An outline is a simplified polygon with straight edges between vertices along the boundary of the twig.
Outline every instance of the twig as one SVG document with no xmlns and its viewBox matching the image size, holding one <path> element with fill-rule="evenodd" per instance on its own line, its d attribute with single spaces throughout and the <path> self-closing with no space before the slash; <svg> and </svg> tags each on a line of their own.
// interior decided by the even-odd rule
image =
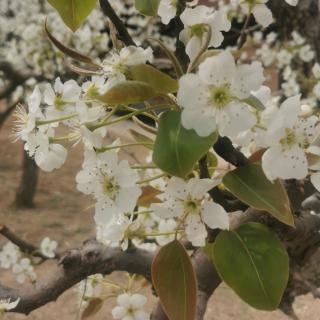
<svg viewBox="0 0 320 320">
<path fill-rule="evenodd" d="M 48 260 L 51 259 L 42 254 L 40 249 L 34 245 L 24 240 L 19 237 L 11 230 L 7 227 L 3 225 L 0 225 L 0 234 L 2 235 L 18 247 L 24 253 L 29 254 L 36 257 L 39 257 L 44 260 Z M 54 259 L 60 259 L 60 254 L 56 252 Z"/>
<path fill-rule="evenodd" d="M 118 32 L 119 37 L 121 41 L 125 43 L 126 47 L 131 45 L 136 46 L 135 42 L 133 40 L 124 24 L 114 10 L 110 4 L 108 0 L 100 0 L 100 5 L 103 12 L 111 21 L 115 27 Z"/>
</svg>

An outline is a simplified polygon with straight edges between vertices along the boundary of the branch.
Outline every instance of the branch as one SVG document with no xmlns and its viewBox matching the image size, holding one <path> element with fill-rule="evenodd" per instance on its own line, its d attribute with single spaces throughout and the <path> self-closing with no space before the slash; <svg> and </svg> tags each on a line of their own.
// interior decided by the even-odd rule
<svg viewBox="0 0 320 320">
<path fill-rule="evenodd" d="M 150 280 L 151 276 L 150 271 L 153 254 L 146 251 L 134 248 L 124 252 L 119 248 L 109 248 L 95 241 L 88 241 L 81 249 L 74 249 L 66 252 L 55 269 L 50 272 L 51 278 L 42 281 L 33 286 L 29 285 L 21 286 L 16 289 L 7 287 L 0 285 L 0 299 L 9 299 L 14 300 L 20 297 L 20 302 L 12 312 L 28 314 L 32 311 L 41 307 L 49 302 L 54 301 L 65 291 L 86 278 L 97 273 L 106 275 L 116 271 L 124 271 L 141 275 Z"/>
<path fill-rule="evenodd" d="M 126 47 L 131 45 L 136 46 L 135 42 L 133 40 L 124 24 L 114 10 L 110 4 L 108 0 L 100 0 L 100 5 L 103 12 L 111 21 L 115 27 L 118 33 L 120 40 L 125 43 Z"/>
<path fill-rule="evenodd" d="M 249 160 L 239 151 L 235 148 L 229 138 L 225 137 L 219 137 L 218 141 L 215 143 L 214 148 L 215 152 L 226 161 L 237 167 L 239 166 L 243 166 L 249 163 Z"/>
<path fill-rule="evenodd" d="M 7 227 L 3 225 L 0 225 L 0 234 L 2 235 L 18 247 L 23 253 L 33 255 L 31 256 L 39 257 L 44 260 L 48 260 L 51 259 L 42 254 L 40 249 L 32 244 L 29 243 L 19 237 L 11 230 Z M 60 259 L 60 254 L 56 252 L 54 259 Z"/>
</svg>

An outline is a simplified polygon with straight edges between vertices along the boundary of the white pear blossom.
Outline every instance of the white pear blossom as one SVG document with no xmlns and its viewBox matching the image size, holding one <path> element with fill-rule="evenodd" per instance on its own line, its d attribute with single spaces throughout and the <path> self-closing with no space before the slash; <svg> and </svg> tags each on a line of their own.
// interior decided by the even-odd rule
<svg viewBox="0 0 320 320">
<path fill-rule="evenodd" d="M 5 244 L 0 252 L 0 267 L 5 269 L 9 269 L 14 265 L 15 265 L 21 256 L 21 252 L 18 247 L 11 242 L 9 242 Z"/>
<path fill-rule="evenodd" d="M 116 211 L 125 212 L 132 212 L 141 193 L 141 189 L 136 184 L 139 178 L 138 174 L 130 168 L 128 161 L 124 160 L 119 162 L 117 152 L 113 150 L 102 152 L 97 154 L 93 151 L 86 150 L 85 155 L 85 161 L 83 165 L 83 169 L 78 173 L 76 178 L 78 190 L 84 193 L 93 195 L 97 201 L 96 210 L 96 215 L 109 215 Z"/>
<path fill-rule="evenodd" d="M 153 58 L 153 51 L 150 46 L 146 49 L 141 48 L 143 47 L 129 46 L 121 49 L 120 53 L 112 53 L 108 56 L 106 58 L 102 63 L 103 70 L 106 76 L 110 78 L 119 77 L 125 80 L 125 75 L 124 75 L 127 71 L 128 67 L 140 64 L 144 64 L 147 62 L 152 62 Z"/>
<path fill-rule="evenodd" d="M 11 302 L 11 299 L 1 300 L 0 301 L 0 316 L 4 314 L 4 313 L 13 309 L 16 308 L 20 301 L 20 298 L 19 298 L 14 301 Z"/>
<path fill-rule="evenodd" d="M 183 107 L 182 116 L 182 125 L 187 129 L 194 129 L 199 136 L 208 136 L 216 130 L 223 136 L 235 137 L 241 132 L 249 129 L 256 124 L 256 118 L 248 106 L 243 100 L 249 97 L 252 91 L 258 90 L 264 81 L 263 70 L 260 62 L 255 62 L 250 65 L 242 65 L 236 66 L 233 56 L 228 52 L 223 52 L 216 56 L 208 58 L 200 65 L 198 74 L 189 74 L 185 75 L 179 80 L 178 103 Z"/>
<path fill-rule="evenodd" d="M 31 263 L 31 260 L 27 258 L 22 258 L 19 262 L 14 265 L 12 269 L 13 273 L 16 275 L 16 279 L 18 283 L 23 283 L 28 279 L 30 279 L 32 281 L 34 281 L 36 279 L 36 275 L 34 271 L 34 269 Z"/>
<path fill-rule="evenodd" d="M 177 10 L 177 0 L 161 0 L 159 4 L 158 10 L 158 14 L 161 19 L 162 23 L 167 24 L 175 17 Z"/>
<path fill-rule="evenodd" d="M 180 39 L 186 46 L 186 52 L 192 61 L 198 54 L 204 43 L 208 33 L 208 25 L 211 29 L 211 37 L 209 43 L 209 47 L 219 47 L 223 41 L 224 37 L 221 31 L 229 31 L 231 27 L 231 24 L 226 15 L 223 11 L 218 11 L 203 5 L 199 5 L 194 8 L 186 8 L 182 14 L 181 19 L 184 25 L 184 30 L 181 31 L 180 35 Z"/>
<path fill-rule="evenodd" d="M 178 218 L 183 220 L 185 225 L 185 230 L 188 240 L 192 242 L 194 246 L 204 246 L 207 233 L 205 223 L 209 228 L 216 229 L 214 228 L 227 229 L 229 226 L 229 221 L 228 216 L 223 207 L 207 199 L 207 192 L 217 185 L 220 182 L 209 179 L 203 179 L 193 178 L 188 181 L 174 177 L 169 181 L 165 194 L 165 199 L 163 203 L 151 205 L 151 209 L 162 219 L 167 219 Z"/>
<path fill-rule="evenodd" d="M 84 93 L 85 97 L 89 98 L 90 99 L 94 99 L 103 94 L 107 91 L 108 88 L 105 77 L 99 76 L 92 76 L 91 81 L 87 81 L 82 84 L 82 89 Z"/>
<path fill-rule="evenodd" d="M 285 179 L 302 179 L 306 177 L 308 173 L 308 164 L 306 154 L 306 150 L 314 140 L 318 118 L 314 116 L 303 118 L 298 117 L 301 111 L 300 96 L 294 96 L 283 102 L 275 116 L 273 121 L 268 128 L 268 140 L 270 147 L 264 154 L 262 158 L 262 167 L 267 177 L 272 181 L 278 178 Z"/>
<path fill-rule="evenodd" d="M 58 245 L 56 241 L 52 240 L 48 237 L 45 237 L 42 241 L 40 246 L 41 252 L 43 255 L 49 258 L 54 258 L 55 256 L 55 250 L 56 250 Z"/>
<path fill-rule="evenodd" d="M 110 212 L 99 210 L 96 205 L 96 212 L 95 218 L 97 229 L 97 240 L 107 245 L 118 247 L 120 245 L 123 251 L 128 249 L 129 240 L 133 235 L 137 233 L 142 224 L 137 220 L 133 221 L 133 214 L 129 217 L 121 213 L 110 215 Z"/>
<path fill-rule="evenodd" d="M 103 275 L 101 274 L 96 274 L 90 276 L 86 279 L 80 282 L 76 289 L 77 292 L 79 297 L 80 302 L 81 310 L 85 310 L 88 307 L 90 299 L 98 298 L 102 296 L 103 290 L 103 284 L 102 286 Z"/>
<path fill-rule="evenodd" d="M 44 171 L 50 172 L 61 167 L 65 162 L 67 155 L 67 150 L 60 144 L 54 143 L 50 143 L 50 138 L 48 135 L 41 132 L 38 132 L 35 136 L 36 147 L 34 151 L 34 154 L 30 154 L 31 156 L 33 155 L 36 163 L 40 168 Z"/>
<path fill-rule="evenodd" d="M 147 301 L 146 297 L 140 294 L 135 293 L 135 294 L 124 293 L 117 297 L 117 305 L 112 311 L 112 315 L 114 319 L 129 320 L 149 320 L 150 316 L 145 312 L 143 308 Z"/>
<path fill-rule="evenodd" d="M 269 1 L 267 0 L 246 0 L 242 2 L 241 1 L 241 6 L 246 15 L 252 13 L 258 23 L 264 27 L 268 26 L 273 22 L 273 18 L 271 10 L 265 4 Z"/>
<path fill-rule="evenodd" d="M 178 0 L 161 0 L 159 4 L 158 10 L 158 14 L 161 19 L 162 23 L 167 24 L 176 16 L 177 10 Z M 195 6 L 200 1 L 198 0 L 194 0 L 187 3 L 188 6 Z"/>
<path fill-rule="evenodd" d="M 71 113 L 75 111 L 75 104 L 79 101 L 81 92 L 81 88 L 75 80 L 69 80 L 62 84 L 60 77 L 55 80 L 54 88 L 52 88 L 50 84 L 47 84 L 44 92 L 43 99 L 48 106 L 46 109 L 46 117 L 50 119 L 55 119 Z"/>
<path fill-rule="evenodd" d="M 36 126 L 36 120 L 43 119 L 43 115 L 40 109 L 41 99 L 42 101 L 42 96 L 40 90 L 38 86 L 36 86 L 33 91 L 33 93 L 29 96 L 27 100 L 28 104 L 28 111 L 23 105 L 17 105 L 16 109 L 14 113 L 15 121 L 14 135 L 16 139 L 20 139 L 24 141 L 28 141 L 28 136 L 31 132 L 35 130 Z"/>
</svg>

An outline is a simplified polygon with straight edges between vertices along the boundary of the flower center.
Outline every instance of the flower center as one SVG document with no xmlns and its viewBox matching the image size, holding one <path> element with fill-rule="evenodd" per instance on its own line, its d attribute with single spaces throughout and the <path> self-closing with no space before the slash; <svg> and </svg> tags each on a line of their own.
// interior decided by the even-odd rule
<svg viewBox="0 0 320 320">
<path fill-rule="evenodd" d="M 89 88 L 86 93 L 86 96 L 90 99 L 95 99 L 99 97 L 99 91 L 97 87 L 96 88 L 95 84 L 91 84 Z"/>
<path fill-rule="evenodd" d="M 200 210 L 201 206 L 201 200 L 193 199 L 189 199 L 184 202 L 184 210 L 186 214 L 198 214 Z"/>
<path fill-rule="evenodd" d="M 197 37 L 201 39 L 202 38 L 204 33 L 208 31 L 208 26 L 205 24 L 196 24 L 189 27 L 190 37 L 194 37 L 193 36 Z"/>
<path fill-rule="evenodd" d="M 280 143 L 284 146 L 289 146 L 289 147 L 297 143 L 297 138 L 294 130 L 290 129 L 291 128 L 286 128 L 285 131 L 286 134 L 285 137 L 280 140 Z"/>
<path fill-rule="evenodd" d="M 114 178 L 110 178 L 106 176 L 104 177 L 103 186 L 103 190 L 104 194 L 108 196 L 110 199 L 114 200 L 117 194 L 120 189 L 120 186 L 116 182 Z"/>
<path fill-rule="evenodd" d="M 63 99 L 61 94 L 57 94 L 54 101 L 54 106 L 56 109 L 62 111 L 60 110 L 64 110 L 63 109 L 66 104 L 66 103 Z"/>
<path fill-rule="evenodd" d="M 212 87 L 210 90 L 210 92 L 209 103 L 216 107 L 220 109 L 225 107 L 225 106 L 229 104 L 232 99 L 229 88 L 226 86 L 222 86 L 220 87 Z"/>
</svg>

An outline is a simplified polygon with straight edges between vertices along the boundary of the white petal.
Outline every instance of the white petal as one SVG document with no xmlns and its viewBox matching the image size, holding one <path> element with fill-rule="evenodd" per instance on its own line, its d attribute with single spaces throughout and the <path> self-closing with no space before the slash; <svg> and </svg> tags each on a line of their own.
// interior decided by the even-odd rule
<svg viewBox="0 0 320 320">
<path fill-rule="evenodd" d="M 179 199 L 185 199 L 188 193 L 188 189 L 187 184 L 183 179 L 175 177 L 172 177 L 169 181 L 166 190 L 166 194 L 167 194 L 171 197 Z"/>
<path fill-rule="evenodd" d="M 266 175 L 269 180 L 275 180 L 276 178 L 287 179 L 302 179 L 306 177 L 308 173 L 307 160 L 305 154 L 303 150 L 297 146 L 293 146 L 291 149 L 285 150 L 280 146 L 272 147 L 265 152 L 262 158 L 262 167 Z"/>
<path fill-rule="evenodd" d="M 200 246 L 200 247 L 205 245 L 205 240 L 207 236 L 207 232 L 205 227 L 203 223 L 202 223 L 199 215 L 192 214 L 188 216 L 186 220 L 186 227 L 185 232 L 186 230 L 187 239 L 195 246 Z"/>
<path fill-rule="evenodd" d="M 112 308 L 112 315 L 114 318 L 115 319 L 121 319 L 125 316 L 126 312 L 126 309 L 125 308 L 120 306 L 116 306 L 113 310 Z"/>
<path fill-rule="evenodd" d="M 266 27 L 270 25 L 273 21 L 273 18 L 272 13 L 268 7 L 266 5 L 262 4 L 256 4 L 253 9 L 253 14 L 257 22 L 264 27 Z"/>
<path fill-rule="evenodd" d="M 251 91 L 255 91 L 259 89 L 262 85 L 265 79 L 262 66 L 260 62 L 254 62 L 249 65 L 247 64 L 241 65 L 237 67 L 234 77 L 232 81 L 231 90 L 234 95 L 240 99 L 244 99 L 250 96 Z"/>
<path fill-rule="evenodd" d="M 193 178 L 189 180 L 188 185 L 188 189 L 193 199 L 200 199 L 204 197 L 208 191 L 212 189 L 219 184 L 219 181 L 214 180 L 210 179 L 201 179 Z"/>
<path fill-rule="evenodd" d="M 208 99 L 208 91 L 207 87 L 202 84 L 198 75 L 194 74 L 188 74 L 181 77 L 179 81 L 179 88 L 177 96 L 177 100 L 180 105 L 184 108 L 189 109 L 197 109 L 201 106 L 206 106 Z"/>
<path fill-rule="evenodd" d="M 31 113 L 34 113 L 38 111 L 42 98 L 40 90 L 38 86 L 36 86 L 33 92 L 28 99 L 28 108 Z"/>
<path fill-rule="evenodd" d="M 162 23 L 167 24 L 171 21 L 170 20 L 174 18 L 176 14 L 177 8 L 170 3 L 172 3 L 171 0 L 161 0 L 159 6 L 158 11 L 158 15 L 160 16 Z"/>
<path fill-rule="evenodd" d="M 195 59 L 199 53 L 201 49 L 202 45 L 202 38 L 199 38 L 198 36 L 194 36 L 187 42 L 186 47 L 186 52 L 189 57 L 191 61 Z"/>
<path fill-rule="evenodd" d="M 233 102 L 220 111 L 218 115 L 218 123 L 219 131 L 221 135 L 231 137 L 229 138 L 234 138 L 238 136 L 238 134 L 242 132 L 252 128 L 256 124 L 257 120 L 255 116 L 249 109 L 246 105 L 239 103 Z"/>
<path fill-rule="evenodd" d="M 197 110 L 184 109 L 182 112 L 181 119 L 182 124 L 185 129 L 194 129 L 198 135 L 202 137 L 206 137 L 213 133 L 215 131 L 216 131 L 217 126 L 216 124 L 216 120 L 213 114 L 208 116 L 207 111 L 208 110 L 203 109 Z"/>
<path fill-rule="evenodd" d="M 140 188 L 137 186 L 133 186 L 135 187 L 128 187 L 121 189 L 120 190 L 116 198 L 115 202 L 117 206 L 121 211 L 126 212 L 132 212 L 134 209 L 136 205 L 138 199 L 142 192 Z"/>
<path fill-rule="evenodd" d="M 141 308 L 146 304 L 147 300 L 148 299 L 144 296 L 140 294 L 133 294 L 130 299 L 130 301 L 131 305 L 135 307 L 136 308 L 140 309 Z"/>
<path fill-rule="evenodd" d="M 222 229 L 229 229 L 229 218 L 228 214 L 222 206 L 211 201 L 206 201 L 203 206 L 202 215 L 203 222 L 207 224 L 209 228 L 213 229 L 217 228 Z"/>
<path fill-rule="evenodd" d="M 202 24 L 205 19 L 212 11 L 213 10 L 208 7 L 203 5 L 198 5 L 197 7 L 193 8 L 186 8 L 180 17 L 185 27 L 188 26 L 192 26 L 198 24 Z"/>
<path fill-rule="evenodd" d="M 231 82 L 232 79 L 235 74 L 236 70 L 235 62 L 233 57 L 231 53 L 227 51 L 225 51 L 215 56 L 207 58 L 199 67 L 199 74 L 201 81 L 208 84 L 217 86 L 221 86 Z"/>
</svg>

